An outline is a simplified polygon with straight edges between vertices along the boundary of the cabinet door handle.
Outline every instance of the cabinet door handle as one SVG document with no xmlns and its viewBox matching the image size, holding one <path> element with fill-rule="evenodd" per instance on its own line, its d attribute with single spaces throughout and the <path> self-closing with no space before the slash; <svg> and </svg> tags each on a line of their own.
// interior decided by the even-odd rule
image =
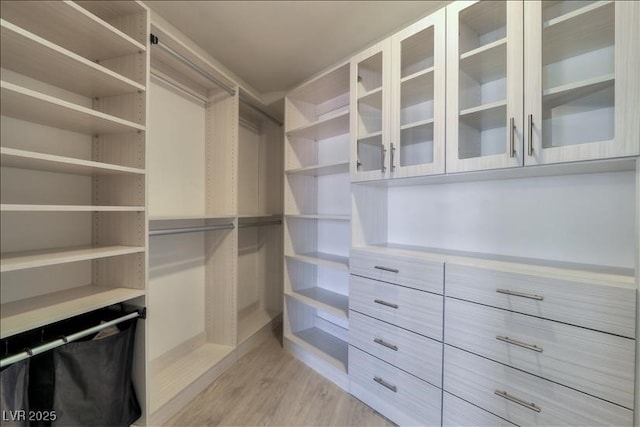
<svg viewBox="0 0 640 427">
<path fill-rule="evenodd" d="M 541 408 L 534 403 L 525 401 L 521 399 L 514 396 L 510 395 L 505 391 L 501 390 L 495 390 L 494 394 L 495 394 L 505 399 L 525 407 L 536 412 L 541 412 Z"/>
<path fill-rule="evenodd" d="M 377 269 L 394 273 L 399 273 L 399 271 L 398 269 L 390 268 L 382 266 L 375 265 L 374 268 Z"/>
<path fill-rule="evenodd" d="M 388 343 L 383 340 L 379 338 L 375 338 L 373 341 L 378 344 L 388 348 L 394 351 L 398 351 L 398 347 L 395 345 Z"/>
<path fill-rule="evenodd" d="M 515 147 L 514 135 L 515 131 L 515 120 L 512 116 L 510 119 L 509 127 L 510 131 L 509 138 L 509 154 L 512 159 L 514 157 L 516 152 Z"/>
<path fill-rule="evenodd" d="M 516 340 L 510 338 L 505 336 L 496 336 L 496 339 L 503 342 L 514 345 L 531 350 L 541 353 L 543 352 L 543 348 L 539 347 L 535 345 L 529 344 Z"/>
<path fill-rule="evenodd" d="M 387 150 L 383 147 L 385 146 L 381 146 L 381 172 L 383 173 L 386 171 L 385 160 Z"/>
<path fill-rule="evenodd" d="M 533 115 L 529 113 L 528 118 L 528 155 L 531 156 L 533 155 Z"/>
<path fill-rule="evenodd" d="M 390 390 L 394 392 L 397 392 L 397 387 L 394 385 L 382 379 L 381 377 L 376 376 L 372 379 L 376 382 Z"/>
<path fill-rule="evenodd" d="M 378 304 L 386 306 L 394 309 L 398 309 L 399 307 L 398 305 L 393 303 L 387 302 L 383 300 L 377 299 L 375 299 L 374 302 Z"/>
<path fill-rule="evenodd" d="M 499 293 L 514 296 L 520 297 L 537 300 L 541 301 L 545 298 L 544 297 L 539 295 L 524 293 L 505 289 L 497 289 L 496 292 Z"/>
<path fill-rule="evenodd" d="M 390 171 L 393 172 L 395 168 L 394 162 L 395 152 L 395 148 L 393 143 L 391 143 L 390 146 Z"/>
</svg>

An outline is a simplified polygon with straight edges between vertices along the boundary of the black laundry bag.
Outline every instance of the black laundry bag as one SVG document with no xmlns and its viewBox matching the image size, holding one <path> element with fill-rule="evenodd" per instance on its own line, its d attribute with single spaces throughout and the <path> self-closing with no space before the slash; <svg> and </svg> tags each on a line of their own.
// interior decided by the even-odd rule
<svg viewBox="0 0 640 427">
<path fill-rule="evenodd" d="M 0 417 L 2 426 L 28 426 L 29 403 L 28 396 L 29 368 L 29 360 L 24 360 L 11 365 L 0 371 Z"/>
</svg>

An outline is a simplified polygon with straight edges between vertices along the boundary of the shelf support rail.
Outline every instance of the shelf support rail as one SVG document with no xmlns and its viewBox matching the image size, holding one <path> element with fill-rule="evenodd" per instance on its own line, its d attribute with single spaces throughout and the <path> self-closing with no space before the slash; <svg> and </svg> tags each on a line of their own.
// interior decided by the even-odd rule
<svg viewBox="0 0 640 427">
<path fill-rule="evenodd" d="M 169 229 L 149 230 L 149 236 L 159 236 L 181 234 L 199 232 L 213 231 L 218 230 L 232 229 L 235 227 L 233 223 L 229 223 L 231 224 L 215 225 L 208 226 L 188 227 Z"/>
<path fill-rule="evenodd" d="M 144 309 L 136 311 L 115 319 L 75 333 L 70 335 L 61 337 L 33 348 L 27 348 L 22 352 L 5 358 L 0 361 L 0 368 L 2 368 L 45 352 L 96 333 L 113 326 L 128 320 L 139 317 L 144 317 L 142 313 Z"/>
</svg>

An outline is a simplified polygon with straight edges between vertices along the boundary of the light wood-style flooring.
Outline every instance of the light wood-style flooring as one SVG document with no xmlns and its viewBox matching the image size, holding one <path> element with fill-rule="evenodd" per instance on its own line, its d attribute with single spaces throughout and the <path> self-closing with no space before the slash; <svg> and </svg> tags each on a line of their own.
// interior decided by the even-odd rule
<svg viewBox="0 0 640 427">
<path fill-rule="evenodd" d="M 182 427 L 195 426 L 392 426 L 393 424 L 364 404 L 296 359 L 283 349 L 279 337 L 269 336 L 263 343 L 245 355 L 233 366 L 164 425 Z"/>
</svg>

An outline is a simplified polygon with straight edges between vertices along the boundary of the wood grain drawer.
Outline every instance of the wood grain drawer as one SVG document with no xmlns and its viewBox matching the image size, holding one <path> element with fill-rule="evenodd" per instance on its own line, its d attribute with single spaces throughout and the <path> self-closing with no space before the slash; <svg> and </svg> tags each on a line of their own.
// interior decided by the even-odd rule
<svg viewBox="0 0 640 427">
<path fill-rule="evenodd" d="M 436 262 L 392 254 L 386 254 L 382 257 L 380 253 L 374 253 L 360 249 L 351 249 L 350 270 L 352 274 L 416 289 L 442 294 L 444 278 L 444 263 Z"/>
<path fill-rule="evenodd" d="M 350 289 L 349 308 L 356 311 L 437 340 L 442 340 L 443 304 L 443 297 L 439 295 L 351 275 L 350 280 Z"/>
<path fill-rule="evenodd" d="M 443 427 L 476 427 L 481 426 L 504 427 L 511 427 L 515 425 L 478 407 L 473 405 L 446 392 L 443 392 Z"/>
<path fill-rule="evenodd" d="M 349 345 L 349 368 L 350 392 L 355 396 L 396 423 L 402 425 L 415 425 L 440 426 L 441 420 L 441 390 L 354 347 Z"/>
<path fill-rule="evenodd" d="M 507 366 L 447 345 L 445 345 L 444 390 L 518 425 L 547 426 L 558 426 L 562 425 L 575 426 L 631 426 L 633 421 L 633 411 Z"/>
<path fill-rule="evenodd" d="M 349 335 L 349 343 L 354 346 L 403 370 L 408 372 L 438 387 L 442 385 L 442 343 L 356 312 L 350 310 Z"/>
<path fill-rule="evenodd" d="M 447 295 L 461 299 L 585 327 L 631 338 L 635 338 L 635 290 L 628 288 L 589 283 L 492 270 L 470 266 L 447 264 L 445 283 Z"/>
<path fill-rule="evenodd" d="M 446 297 L 445 306 L 445 341 L 455 346 L 560 383 L 629 408 L 633 408 L 634 385 L 635 341 L 630 339 L 481 305 Z"/>
</svg>

